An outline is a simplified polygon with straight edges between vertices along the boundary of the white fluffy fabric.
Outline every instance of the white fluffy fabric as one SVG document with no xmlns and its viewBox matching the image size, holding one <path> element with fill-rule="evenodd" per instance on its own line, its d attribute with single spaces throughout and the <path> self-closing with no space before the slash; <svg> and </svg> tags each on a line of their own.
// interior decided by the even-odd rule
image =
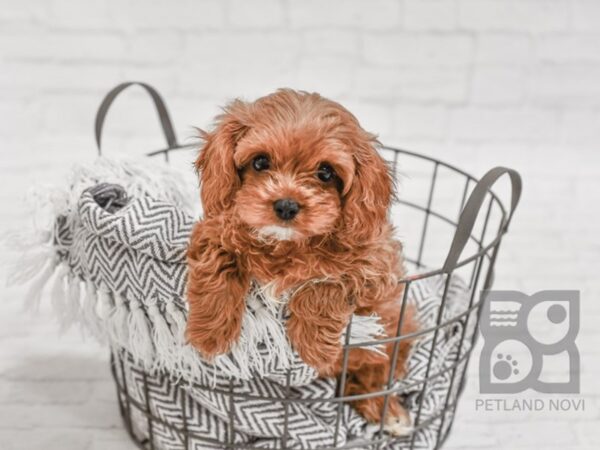
<svg viewBox="0 0 600 450">
<path fill-rule="evenodd" d="M 201 369 L 207 366 L 184 339 L 186 307 L 184 283 L 170 284 L 170 279 L 183 279 L 186 269 L 185 259 L 162 260 L 163 247 L 183 256 L 194 219 L 186 213 L 192 209 L 191 189 L 181 183 L 182 177 L 167 166 L 153 164 L 146 161 L 115 161 L 102 158 L 89 166 L 75 166 L 64 189 L 46 189 L 45 204 L 38 195 L 38 204 L 43 204 L 48 216 L 44 226 L 31 234 L 11 235 L 11 244 L 22 251 L 22 260 L 10 274 L 13 282 L 31 281 L 27 302 L 34 309 L 39 302 L 44 287 L 53 276 L 52 303 L 63 330 L 78 322 L 95 337 L 125 348 L 148 368 L 161 367 L 186 378 L 198 378 L 216 371 Z M 246 307 L 240 339 L 234 344 L 229 354 L 217 357 L 212 363 L 220 374 L 248 380 L 255 374 L 266 375 L 275 370 L 283 370 L 300 363 L 288 340 L 285 325 L 287 295 L 275 298 L 270 285 L 261 287 L 255 284 L 246 299 Z M 115 224 L 104 224 L 114 218 L 93 201 L 87 190 L 101 183 L 111 183 L 122 187 L 131 202 L 114 214 Z M 350 342 L 364 342 L 385 334 L 377 316 L 366 317 L 354 316 Z M 149 275 L 154 291 L 138 284 L 134 278 L 150 273 L 165 273 L 158 277 Z M 293 230 L 283 227 L 272 227 L 267 233 L 278 238 L 289 238 Z M 122 280 L 123 263 L 128 261 L 137 274 Z M 168 236 L 179 229 L 179 237 L 174 241 L 160 241 L 157 249 L 156 236 Z M 154 217 L 171 217 L 165 222 L 156 222 Z M 122 227 L 117 218 L 126 219 L 128 226 Z M 139 250 L 131 247 L 131 243 L 140 241 Z M 152 258 L 143 258 L 145 253 L 150 253 Z M 376 347 L 369 347 L 374 351 L 381 351 Z M 98 259 L 102 267 L 97 270 Z"/>
</svg>

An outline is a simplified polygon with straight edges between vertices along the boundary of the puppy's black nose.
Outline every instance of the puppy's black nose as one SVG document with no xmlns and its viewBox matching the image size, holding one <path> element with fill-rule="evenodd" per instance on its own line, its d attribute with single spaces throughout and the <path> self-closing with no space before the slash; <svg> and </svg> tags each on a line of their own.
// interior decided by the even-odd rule
<svg viewBox="0 0 600 450">
<path fill-rule="evenodd" d="M 294 218 L 297 214 L 299 210 L 299 204 L 295 201 L 291 199 L 279 199 L 273 203 L 273 207 L 276 214 L 280 219 L 285 220 L 290 220 Z"/>
</svg>

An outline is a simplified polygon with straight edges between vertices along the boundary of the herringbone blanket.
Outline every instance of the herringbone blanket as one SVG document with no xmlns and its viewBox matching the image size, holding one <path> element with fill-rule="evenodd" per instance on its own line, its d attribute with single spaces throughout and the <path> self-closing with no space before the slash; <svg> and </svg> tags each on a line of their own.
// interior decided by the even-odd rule
<svg viewBox="0 0 600 450">
<path fill-rule="evenodd" d="M 45 283 L 54 275 L 51 299 L 63 327 L 82 322 L 88 331 L 128 355 L 124 369 L 117 374 L 140 405 L 146 402 L 144 380 L 148 381 L 151 412 L 165 423 L 181 428 L 185 425 L 191 433 L 190 448 L 221 448 L 227 441 L 261 447 L 279 447 L 284 433 L 288 436 L 288 448 L 306 449 L 368 441 L 378 429 L 367 424 L 349 405 L 328 401 L 335 396 L 336 380 L 318 378 L 314 370 L 302 362 L 287 340 L 285 332 L 285 298 L 273 301 L 269 287 L 255 285 L 248 297 L 241 338 L 230 353 L 211 363 L 205 362 L 184 340 L 185 316 L 186 246 L 194 219 L 189 213 L 185 189 L 170 180 L 177 177 L 164 168 L 143 169 L 138 165 L 99 160 L 93 167 L 76 170 L 62 201 L 55 201 L 54 225 L 47 243 L 48 262 L 32 285 L 29 297 L 35 304 Z M 442 421 L 442 411 L 456 400 L 458 384 L 451 381 L 454 374 L 459 381 L 464 367 L 464 356 L 473 333 L 473 327 L 468 327 L 462 340 L 464 321 L 456 321 L 441 330 L 433 342 L 435 333 L 427 333 L 417 343 L 408 362 L 407 378 L 396 383 L 405 404 L 417 422 L 414 436 L 394 441 L 393 449 L 405 449 L 414 438 L 414 448 L 433 448 L 439 429 L 451 422 L 451 416 Z M 436 325 L 445 280 L 442 275 L 412 282 L 408 297 L 416 306 L 418 318 L 424 329 Z M 469 306 L 469 290 L 457 276 L 450 280 L 446 306 L 441 316 L 444 321 L 465 312 Z M 383 333 L 377 317 L 354 316 L 350 343 L 374 340 Z M 152 427 L 158 449 L 183 449 L 183 438 L 158 422 Z M 134 414 L 136 431 L 143 435 L 149 432 L 146 417 Z M 320 401 L 278 402 L 289 396 Z M 236 394 L 235 402 L 230 402 L 229 389 Z M 285 383 L 288 377 L 292 388 L 286 392 Z"/>
</svg>

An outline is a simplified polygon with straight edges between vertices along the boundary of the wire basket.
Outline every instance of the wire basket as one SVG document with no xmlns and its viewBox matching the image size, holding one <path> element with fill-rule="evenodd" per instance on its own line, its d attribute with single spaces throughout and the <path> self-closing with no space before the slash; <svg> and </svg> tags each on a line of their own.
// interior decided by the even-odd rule
<svg viewBox="0 0 600 450">
<path fill-rule="evenodd" d="M 521 182 L 519 175 L 513 170 L 499 167 L 491 170 L 479 180 L 460 169 L 436 159 L 401 149 L 382 147 L 381 152 L 390 164 L 401 191 L 391 210 L 391 220 L 396 224 L 399 237 L 404 243 L 404 256 L 411 274 L 401 281 L 405 286 L 399 324 L 403 322 L 404 307 L 411 284 L 433 277 L 441 277 L 445 280 L 435 324 L 410 335 L 397 335 L 373 342 L 350 343 L 347 337 L 343 350 L 343 370 L 336 382 L 336 395 L 329 398 L 299 398 L 289 394 L 291 389 L 289 373 L 284 390 L 288 395 L 271 399 L 285 405 L 283 438 L 268 448 L 289 449 L 287 423 L 289 406 L 295 402 L 329 404 L 337 408 L 336 427 L 340 424 L 343 404 L 361 398 L 380 396 L 384 398 L 383 415 L 385 419 L 390 396 L 398 394 L 401 388 L 395 387 L 393 376 L 400 341 L 428 334 L 433 336 L 424 378 L 413 381 L 420 390 L 420 399 L 411 436 L 400 438 L 384 433 L 383 419 L 376 432 L 368 438 L 322 448 L 393 448 L 414 449 L 417 432 L 426 429 L 432 437 L 431 448 L 440 448 L 449 435 L 460 396 L 464 387 L 466 369 L 477 336 L 477 332 L 467 332 L 477 328 L 484 298 L 481 292 L 491 288 L 498 251 L 520 197 Z M 157 442 L 156 429 L 169 433 L 179 442 L 178 448 L 255 448 L 252 443 L 235 441 L 236 429 L 234 419 L 229 417 L 226 441 L 216 441 L 188 430 L 187 419 L 194 412 L 187 396 L 179 395 L 191 386 L 165 372 L 148 372 L 134 364 L 131 356 L 123 349 L 112 349 L 111 366 L 117 389 L 120 412 L 128 433 L 140 449 L 163 449 Z M 388 382 L 379 392 L 344 397 L 349 353 L 353 348 L 394 342 L 395 350 Z M 96 138 L 99 150 L 105 116 L 115 97 L 128 86 L 139 85 L 150 94 L 155 104 L 167 143 L 166 149 L 149 152 L 148 156 L 162 155 L 167 162 L 172 151 L 189 147 L 178 145 L 167 109 L 159 94 L 151 87 L 142 83 L 124 83 L 111 91 L 100 106 L 96 120 Z M 458 349 L 442 371 L 432 371 L 433 350 L 441 333 L 456 324 L 461 324 Z M 447 319 L 444 315 L 451 277 L 460 274 L 468 287 L 469 297 L 467 310 Z M 433 415 L 426 416 L 423 411 L 423 402 L 429 385 L 442 375 L 450 380 L 444 395 L 443 407 Z M 178 420 L 175 425 L 166 414 L 156 414 L 152 404 L 165 398 L 154 398 L 152 386 L 165 383 L 173 387 L 173 408 Z M 510 178 L 510 203 L 506 205 L 492 188 L 497 179 L 505 174 Z M 220 390 L 230 404 L 229 412 L 233 415 L 233 405 L 240 397 L 251 398 L 250 394 L 235 394 L 232 381 L 230 389 Z M 128 384 L 128 371 L 133 371 L 142 386 L 142 396 L 133 395 Z M 135 425 L 134 417 L 145 419 L 146 425 L 143 434 Z M 194 389 L 214 389 L 209 386 L 193 385 Z"/>
</svg>

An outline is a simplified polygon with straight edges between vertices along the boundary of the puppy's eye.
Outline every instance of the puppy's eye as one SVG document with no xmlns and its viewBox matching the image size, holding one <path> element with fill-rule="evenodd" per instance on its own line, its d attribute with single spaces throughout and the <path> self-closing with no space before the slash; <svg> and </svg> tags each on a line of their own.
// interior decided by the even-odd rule
<svg viewBox="0 0 600 450">
<path fill-rule="evenodd" d="M 253 168 L 257 171 L 261 171 L 269 169 L 270 165 L 270 163 L 269 158 L 265 155 L 259 155 L 253 159 L 252 164 Z"/>
<path fill-rule="evenodd" d="M 334 170 L 333 169 L 330 165 L 326 163 L 322 163 L 319 167 L 318 171 L 317 172 L 317 177 L 323 182 L 328 182 L 332 180 L 335 174 Z"/>
</svg>

